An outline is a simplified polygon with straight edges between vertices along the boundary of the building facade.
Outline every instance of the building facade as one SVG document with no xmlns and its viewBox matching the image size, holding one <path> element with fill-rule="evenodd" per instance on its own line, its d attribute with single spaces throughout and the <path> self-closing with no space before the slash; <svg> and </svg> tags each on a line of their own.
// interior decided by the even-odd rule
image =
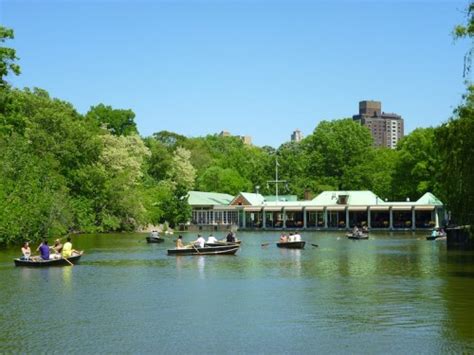
<svg viewBox="0 0 474 355">
<path fill-rule="evenodd" d="M 393 149 L 395 149 L 398 142 L 404 135 L 404 120 L 400 115 L 393 113 L 386 113 L 381 111 L 381 102 L 377 101 L 361 101 L 359 104 L 359 114 L 353 116 L 354 120 L 367 127 L 371 132 L 376 147 L 387 147 Z"/>
<path fill-rule="evenodd" d="M 428 229 L 442 225 L 446 217 L 443 203 L 429 192 L 416 201 L 390 202 L 383 200 L 370 191 L 329 191 L 323 192 L 311 200 L 298 201 L 292 198 L 285 201 L 268 196 L 252 193 L 241 193 L 234 197 L 229 195 L 213 193 L 190 191 L 188 201 L 192 208 L 192 220 L 189 225 L 204 229 L 225 229 L 233 226 L 237 226 L 242 229 L 269 230 L 303 229 L 310 230 L 344 230 L 353 228 L 355 225 L 366 226 L 371 229 L 390 230 L 409 230 Z"/>
<path fill-rule="evenodd" d="M 299 129 L 296 129 L 291 135 L 291 142 L 299 142 L 303 139 L 303 135 Z"/>
</svg>

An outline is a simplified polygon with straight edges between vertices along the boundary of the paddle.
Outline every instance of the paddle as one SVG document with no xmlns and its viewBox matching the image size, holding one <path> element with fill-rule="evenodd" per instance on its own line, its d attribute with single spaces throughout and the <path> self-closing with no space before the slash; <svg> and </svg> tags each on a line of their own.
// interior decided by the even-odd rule
<svg viewBox="0 0 474 355">
<path fill-rule="evenodd" d="M 194 249 L 195 249 L 198 254 L 201 254 L 194 244 L 194 242 L 192 245 Z"/>
<path fill-rule="evenodd" d="M 264 243 L 260 245 L 263 246 L 261 247 L 267 246 L 273 243 Z"/>
<path fill-rule="evenodd" d="M 64 260 L 68 262 L 71 266 L 73 266 L 75 265 L 71 262 L 65 257 L 63 257 Z"/>
<path fill-rule="evenodd" d="M 319 247 L 319 245 L 315 244 L 310 244 L 314 247 Z"/>
</svg>

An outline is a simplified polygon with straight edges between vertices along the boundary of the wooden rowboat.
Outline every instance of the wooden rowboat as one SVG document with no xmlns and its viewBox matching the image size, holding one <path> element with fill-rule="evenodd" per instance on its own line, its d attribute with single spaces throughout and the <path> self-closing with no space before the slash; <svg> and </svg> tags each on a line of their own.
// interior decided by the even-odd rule
<svg viewBox="0 0 474 355">
<path fill-rule="evenodd" d="M 62 266 L 70 266 L 70 263 L 74 264 L 78 263 L 83 253 L 77 254 L 67 258 L 67 260 L 63 258 L 51 260 L 41 260 L 37 261 L 29 260 L 23 260 L 19 258 L 14 259 L 15 266 L 32 267 L 39 267 Z"/>
<path fill-rule="evenodd" d="M 295 241 L 291 242 L 280 242 L 276 243 L 277 247 L 281 248 L 298 249 L 303 249 L 305 245 L 306 242 L 304 241 Z"/>
<path fill-rule="evenodd" d="M 205 243 L 205 246 L 213 247 L 220 246 L 229 246 L 231 245 L 238 246 L 242 243 L 241 242 L 239 239 L 238 241 L 232 242 L 223 241 L 219 241 L 212 243 Z"/>
<path fill-rule="evenodd" d="M 365 233 L 359 234 L 354 235 L 353 233 L 349 233 L 346 235 L 348 239 L 357 240 L 365 240 L 369 239 L 369 235 Z"/>
<path fill-rule="evenodd" d="M 148 243 L 160 243 L 164 242 L 164 239 L 160 237 L 153 237 L 150 236 L 146 237 L 147 244 Z"/>
<path fill-rule="evenodd" d="M 194 247 L 190 247 L 178 249 L 168 249 L 168 255 L 233 255 L 239 250 L 240 246 L 234 244 L 232 245 L 223 246 L 207 247 L 202 248 Z"/>
</svg>

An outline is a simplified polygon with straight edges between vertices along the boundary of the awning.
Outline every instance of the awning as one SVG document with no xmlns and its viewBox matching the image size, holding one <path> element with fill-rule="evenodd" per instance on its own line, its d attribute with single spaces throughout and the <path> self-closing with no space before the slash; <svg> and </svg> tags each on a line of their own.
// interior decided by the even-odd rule
<svg viewBox="0 0 474 355">
<path fill-rule="evenodd" d="M 346 208 L 346 206 L 328 206 L 327 209 L 329 211 L 344 211 Z"/>
<path fill-rule="evenodd" d="M 395 211 L 411 211 L 412 207 L 413 206 L 392 206 L 392 210 Z"/>
<path fill-rule="evenodd" d="M 244 211 L 247 212 L 259 212 L 263 209 L 260 207 L 253 207 L 245 206 Z"/>
<path fill-rule="evenodd" d="M 349 211 L 367 211 L 367 206 L 349 206 Z"/>
<path fill-rule="evenodd" d="M 274 206 L 265 206 L 264 209 L 265 212 L 280 212 L 282 209 L 282 207 Z"/>
<path fill-rule="evenodd" d="M 301 206 L 285 206 L 284 209 L 286 211 L 302 211 L 303 209 L 303 207 Z"/>
<path fill-rule="evenodd" d="M 309 206 L 305 207 L 305 210 L 308 211 L 323 211 L 324 209 L 324 207 L 322 206 Z"/>
<path fill-rule="evenodd" d="M 370 211 L 387 211 L 389 210 L 389 206 L 382 206 L 376 205 L 378 206 L 370 206 Z"/>
<path fill-rule="evenodd" d="M 435 209 L 435 206 L 425 205 L 421 205 L 419 206 L 415 206 L 415 210 L 418 211 L 422 210 L 431 211 Z"/>
</svg>

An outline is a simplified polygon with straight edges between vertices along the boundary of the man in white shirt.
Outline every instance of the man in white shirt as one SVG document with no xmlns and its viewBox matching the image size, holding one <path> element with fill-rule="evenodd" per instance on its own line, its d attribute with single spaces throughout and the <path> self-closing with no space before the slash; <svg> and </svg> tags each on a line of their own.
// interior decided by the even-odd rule
<svg viewBox="0 0 474 355">
<path fill-rule="evenodd" d="M 214 243 L 218 242 L 218 241 L 211 233 L 208 238 L 207 243 Z"/>
<path fill-rule="evenodd" d="M 194 245 L 200 248 L 204 248 L 205 244 L 205 239 L 200 235 L 198 235 L 198 238 L 194 241 Z"/>
<path fill-rule="evenodd" d="M 294 242 L 295 241 L 293 233 L 290 233 L 288 240 L 288 242 Z"/>
<path fill-rule="evenodd" d="M 293 237 L 293 240 L 297 242 L 301 241 L 301 235 L 297 232 L 296 232 Z"/>
</svg>

